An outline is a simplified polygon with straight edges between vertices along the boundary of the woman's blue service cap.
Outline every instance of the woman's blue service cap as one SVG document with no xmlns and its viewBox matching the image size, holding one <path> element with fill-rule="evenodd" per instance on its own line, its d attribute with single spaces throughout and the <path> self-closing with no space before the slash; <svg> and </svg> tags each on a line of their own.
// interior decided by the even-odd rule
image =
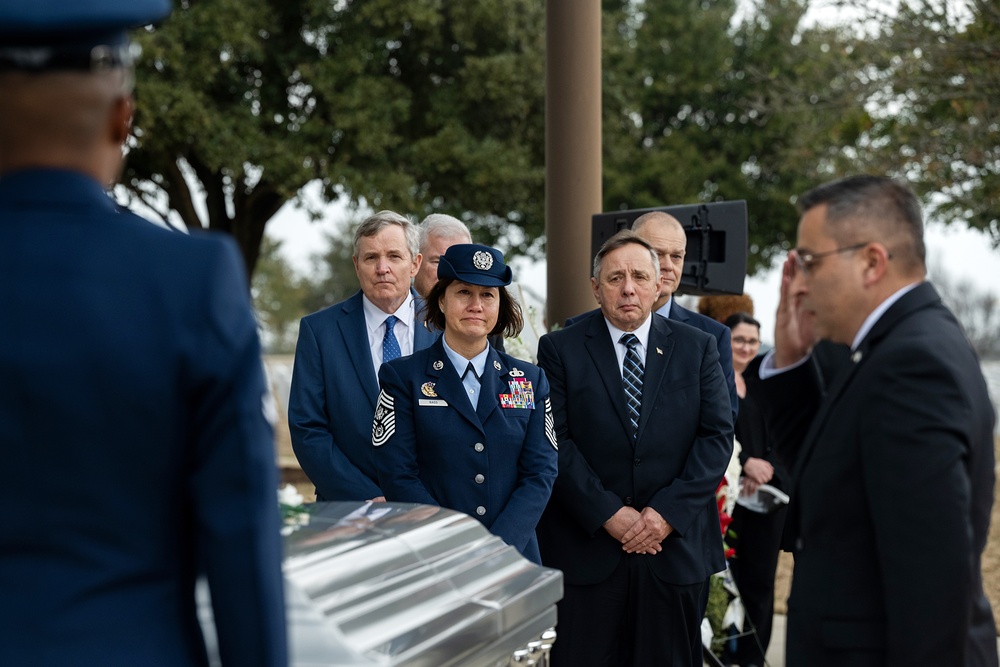
<svg viewBox="0 0 1000 667">
<path fill-rule="evenodd" d="M 509 285 L 512 279 L 512 270 L 504 263 L 504 254 L 494 248 L 477 244 L 457 244 L 449 247 L 440 258 L 437 273 L 439 279 L 452 279 L 479 286 L 499 287 Z"/>
</svg>

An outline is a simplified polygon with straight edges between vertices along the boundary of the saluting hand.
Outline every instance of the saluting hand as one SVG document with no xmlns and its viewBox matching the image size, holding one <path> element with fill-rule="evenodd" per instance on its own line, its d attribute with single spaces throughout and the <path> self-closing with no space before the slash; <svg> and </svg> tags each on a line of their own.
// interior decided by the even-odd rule
<svg viewBox="0 0 1000 667">
<path fill-rule="evenodd" d="M 779 304 L 776 313 L 774 363 L 776 368 L 783 368 L 796 362 L 808 355 L 816 341 L 814 314 L 806 312 L 801 305 L 802 294 L 796 292 L 796 285 L 801 284 L 801 280 L 796 282 L 799 270 L 796 251 L 792 250 L 783 264 Z"/>
</svg>

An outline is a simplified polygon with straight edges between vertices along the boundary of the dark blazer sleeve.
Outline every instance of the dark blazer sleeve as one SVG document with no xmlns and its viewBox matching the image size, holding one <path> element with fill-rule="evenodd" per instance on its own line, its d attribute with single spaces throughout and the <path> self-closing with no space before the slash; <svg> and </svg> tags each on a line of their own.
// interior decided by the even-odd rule
<svg viewBox="0 0 1000 667">
<path fill-rule="evenodd" d="M 381 496 L 382 492 L 370 478 L 350 461 L 334 437 L 335 431 L 326 407 L 329 403 L 327 392 L 338 388 L 327 384 L 324 377 L 324 362 L 317 333 L 308 317 L 301 321 L 294 361 L 288 408 L 288 418 L 294 450 L 302 468 L 316 487 L 318 495 L 329 500 L 350 499 L 363 500 Z M 353 374 L 351 363 L 343 350 L 343 372 Z M 351 396 L 343 395 L 335 401 L 350 410 Z M 354 419 L 356 415 L 345 414 L 339 418 Z M 359 383 L 355 388 L 356 393 L 362 391 Z"/>
<path fill-rule="evenodd" d="M 967 635 L 969 601 L 973 594 L 969 570 L 970 554 L 977 552 L 970 529 L 972 490 L 965 463 L 974 449 L 962 428 L 955 428 L 955 421 L 972 420 L 972 400 L 963 388 L 964 380 L 939 356 L 886 344 L 888 354 L 879 359 L 866 383 L 880 390 L 867 392 L 856 435 L 860 440 L 862 469 L 858 471 L 869 501 L 887 615 L 887 664 L 955 664 L 962 652 L 953 642 Z M 901 498 L 907 498 L 905 515 L 900 516 Z"/>
<path fill-rule="evenodd" d="M 733 422 L 726 386 L 718 359 L 718 349 L 713 338 L 704 336 L 698 382 L 700 387 L 698 405 L 684 406 L 691 411 L 697 410 L 699 421 L 694 441 L 690 448 L 681 473 L 653 495 L 648 504 L 665 518 L 682 536 L 697 518 L 705 512 L 706 500 L 711 499 L 728 466 L 733 450 Z"/>
<path fill-rule="evenodd" d="M 807 362 L 799 366 L 755 383 L 754 388 L 757 398 L 757 404 L 764 418 L 772 445 L 787 471 L 794 470 L 798 457 L 798 453 L 816 414 L 822 397 L 822 381 L 814 364 Z"/>
<path fill-rule="evenodd" d="M 594 536 L 603 526 L 623 505 L 622 499 L 612 492 L 605 489 L 601 480 L 578 449 L 572 438 L 567 419 L 566 361 L 562 357 L 560 348 L 553 343 L 549 334 L 539 339 L 538 362 L 549 378 L 555 431 L 559 444 L 558 459 L 559 474 L 551 499 L 556 502 L 579 523 L 586 533 Z M 579 354 L 586 354 L 581 348 Z"/>
<path fill-rule="evenodd" d="M 718 334 L 717 341 L 717 349 L 719 356 L 719 361 L 728 390 L 733 419 L 734 423 L 739 413 L 739 398 L 736 387 L 735 380 L 735 375 L 732 363 L 732 355 L 731 330 L 727 327 L 723 326 L 723 330 Z"/>
<path fill-rule="evenodd" d="M 202 286 L 208 297 L 200 301 L 204 308 L 201 319 L 214 335 L 204 335 L 205 347 L 199 351 L 198 360 L 212 360 L 191 370 L 199 375 L 195 383 L 203 388 L 190 431 L 196 443 L 190 487 L 196 519 L 198 547 L 210 588 L 222 662 L 226 664 L 255 665 L 284 665 L 287 658 L 282 570 L 282 546 L 275 491 L 277 483 L 272 430 L 262 412 L 265 385 L 256 328 L 246 294 L 241 263 L 234 247 L 214 264 L 214 272 Z"/>
</svg>

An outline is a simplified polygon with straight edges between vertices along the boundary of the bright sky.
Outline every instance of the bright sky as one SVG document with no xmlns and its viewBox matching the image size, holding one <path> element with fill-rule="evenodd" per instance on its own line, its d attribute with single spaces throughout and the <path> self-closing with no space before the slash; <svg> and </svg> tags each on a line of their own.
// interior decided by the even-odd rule
<svg viewBox="0 0 1000 667">
<path fill-rule="evenodd" d="M 944 269 L 953 279 L 967 279 L 981 289 L 993 291 L 1000 295 L 1000 250 L 992 249 L 986 236 L 979 232 L 956 226 L 950 229 L 942 225 L 930 224 L 926 231 L 929 265 L 932 271 Z M 309 222 L 305 215 L 287 205 L 267 226 L 267 235 L 282 242 L 283 254 L 300 273 L 308 272 L 310 255 L 325 250 L 324 232 L 342 229 L 343 215 L 341 207 L 331 206 L 327 217 L 315 223 Z M 755 317 L 762 322 L 762 339 L 767 342 L 773 341 L 773 325 L 780 279 L 780 266 L 764 274 L 746 279 L 745 290 L 755 301 Z M 544 295 L 547 284 L 545 263 L 515 259 L 512 264 L 516 280 Z"/>
</svg>

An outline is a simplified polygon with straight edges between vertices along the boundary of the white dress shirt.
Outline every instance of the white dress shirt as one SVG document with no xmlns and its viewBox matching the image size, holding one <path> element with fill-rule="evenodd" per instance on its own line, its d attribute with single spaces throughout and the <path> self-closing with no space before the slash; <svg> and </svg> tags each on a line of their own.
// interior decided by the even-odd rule
<svg viewBox="0 0 1000 667">
<path fill-rule="evenodd" d="M 408 291 L 405 300 L 394 313 L 386 313 L 375 305 L 364 294 L 362 301 L 372 360 L 375 372 L 377 377 L 383 358 L 383 341 L 385 333 L 385 321 L 391 315 L 395 315 L 399 319 L 392 330 L 399 344 L 401 356 L 407 356 L 413 354 L 414 344 L 414 328 L 415 306 L 412 292 Z"/>
</svg>

